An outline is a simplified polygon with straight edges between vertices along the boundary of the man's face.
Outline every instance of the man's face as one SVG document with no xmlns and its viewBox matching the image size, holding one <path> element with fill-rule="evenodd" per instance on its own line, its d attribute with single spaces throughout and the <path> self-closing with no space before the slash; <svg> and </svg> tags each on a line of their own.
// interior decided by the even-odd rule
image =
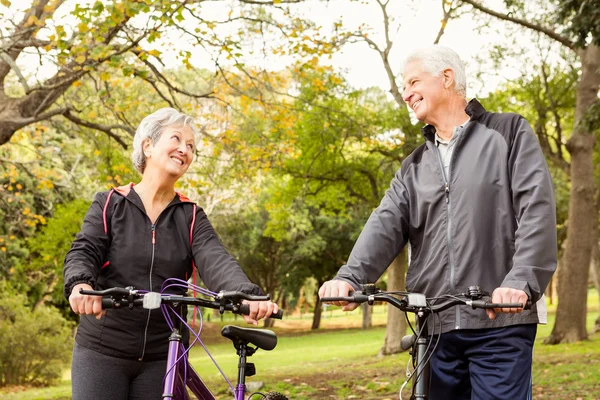
<svg viewBox="0 0 600 400">
<path fill-rule="evenodd" d="M 443 103 L 448 91 L 444 88 L 443 79 L 443 74 L 437 77 L 424 70 L 420 61 L 416 60 L 408 63 L 405 68 L 403 76 L 403 99 L 414 112 L 416 117 L 419 121 L 434 125 L 434 118 L 439 105 Z"/>
</svg>

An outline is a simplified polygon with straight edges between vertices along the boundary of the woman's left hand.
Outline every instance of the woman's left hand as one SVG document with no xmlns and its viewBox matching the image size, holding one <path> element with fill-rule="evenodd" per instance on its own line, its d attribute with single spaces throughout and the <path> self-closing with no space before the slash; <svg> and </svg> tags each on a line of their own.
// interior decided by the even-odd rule
<svg viewBox="0 0 600 400">
<path fill-rule="evenodd" d="M 269 301 L 246 301 L 246 300 L 242 303 L 248 304 L 250 309 L 249 315 L 243 315 L 244 320 L 248 323 L 258 325 L 258 321 L 264 318 L 270 317 L 273 313 L 277 313 L 279 309 L 276 303 Z"/>
</svg>

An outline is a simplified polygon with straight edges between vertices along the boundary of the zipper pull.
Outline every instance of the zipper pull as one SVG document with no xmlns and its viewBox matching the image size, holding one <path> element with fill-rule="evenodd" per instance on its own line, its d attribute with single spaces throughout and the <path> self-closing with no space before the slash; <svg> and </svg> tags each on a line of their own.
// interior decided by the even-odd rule
<svg viewBox="0 0 600 400">
<path fill-rule="evenodd" d="M 449 186 L 447 182 L 445 185 L 445 199 L 447 205 L 449 202 Z"/>
<path fill-rule="evenodd" d="M 154 245 L 156 243 L 155 234 L 155 226 L 153 223 L 152 228 L 152 244 Z"/>
</svg>

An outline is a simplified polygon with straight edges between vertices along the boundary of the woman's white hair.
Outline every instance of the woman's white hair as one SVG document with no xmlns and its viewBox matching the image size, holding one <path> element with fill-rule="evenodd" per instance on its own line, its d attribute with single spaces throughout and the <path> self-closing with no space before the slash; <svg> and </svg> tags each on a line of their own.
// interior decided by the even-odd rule
<svg viewBox="0 0 600 400">
<path fill-rule="evenodd" d="M 189 126 L 196 137 L 198 133 L 194 121 L 191 117 L 172 108 L 161 108 L 143 119 L 137 129 L 133 141 L 133 151 L 131 156 L 134 166 L 142 175 L 146 166 L 146 157 L 143 150 L 143 144 L 146 139 L 150 139 L 153 145 L 157 143 L 161 135 L 168 126 Z"/>
<path fill-rule="evenodd" d="M 466 96 L 466 76 L 464 64 L 457 53 L 450 48 L 438 45 L 429 46 L 417 49 L 410 53 L 408 57 L 404 60 L 403 71 L 409 63 L 415 61 L 420 61 L 424 70 L 435 76 L 439 76 L 447 68 L 454 70 L 455 91 L 463 96 Z"/>
</svg>

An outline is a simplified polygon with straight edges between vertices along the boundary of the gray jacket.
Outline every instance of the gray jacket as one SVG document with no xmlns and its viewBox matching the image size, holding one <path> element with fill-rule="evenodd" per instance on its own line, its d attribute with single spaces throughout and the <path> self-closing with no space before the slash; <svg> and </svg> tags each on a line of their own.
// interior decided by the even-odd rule
<svg viewBox="0 0 600 400">
<path fill-rule="evenodd" d="M 336 278 L 347 281 L 357 289 L 361 283 L 375 282 L 408 242 L 410 255 L 406 281 L 407 290 L 422 293 L 429 297 L 465 292 L 470 285 L 478 285 L 490 294 L 497 287 L 509 287 L 525 291 L 534 304 L 540 299 L 557 265 L 556 219 L 553 186 L 546 162 L 536 137 L 527 121 L 521 115 L 487 112 L 475 98 L 465 107 L 470 121 L 458 138 L 450 161 L 451 179 L 447 183 L 438 149 L 435 144 L 435 129 L 432 125 L 422 128 L 426 141 L 405 159 L 377 209 L 372 213 L 354 247 L 347 263 L 340 270 Z M 545 303 L 543 299 L 529 310 L 518 314 L 499 314 L 495 320 L 489 320 L 485 311 L 458 306 L 440 313 L 442 332 L 458 329 L 474 329 L 499 327 L 517 324 L 545 322 Z"/>
</svg>

